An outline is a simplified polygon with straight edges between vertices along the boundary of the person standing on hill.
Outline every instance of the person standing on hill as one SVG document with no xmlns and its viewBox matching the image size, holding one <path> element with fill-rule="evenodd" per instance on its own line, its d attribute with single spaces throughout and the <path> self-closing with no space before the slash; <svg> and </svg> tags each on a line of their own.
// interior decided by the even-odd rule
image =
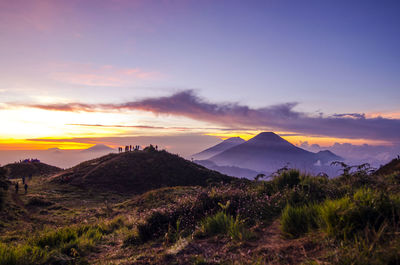
<svg viewBox="0 0 400 265">
<path fill-rule="evenodd" d="M 16 182 L 15 186 L 15 190 L 16 194 L 18 194 L 19 186 L 18 182 Z"/>
<path fill-rule="evenodd" d="M 22 183 L 25 184 L 25 176 L 23 176 L 22 179 Z"/>
<path fill-rule="evenodd" d="M 24 184 L 25 194 L 27 194 L 28 186 L 26 183 Z"/>
</svg>

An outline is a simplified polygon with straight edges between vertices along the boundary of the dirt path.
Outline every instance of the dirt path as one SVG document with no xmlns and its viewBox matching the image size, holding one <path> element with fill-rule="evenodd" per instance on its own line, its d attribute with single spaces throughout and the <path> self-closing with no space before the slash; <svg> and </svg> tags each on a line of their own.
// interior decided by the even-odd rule
<svg viewBox="0 0 400 265">
<path fill-rule="evenodd" d="M 11 197 L 14 203 L 19 207 L 25 211 L 20 211 L 21 216 L 19 217 L 25 222 L 31 222 L 32 220 L 28 213 L 27 212 L 25 207 L 25 203 L 21 200 L 20 196 L 24 196 L 21 194 L 17 194 L 14 192 L 12 192 Z"/>
<path fill-rule="evenodd" d="M 299 264 L 307 260 L 314 260 L 321 255 L 322 246 L 315 243 L 311 236 L 298 239 L 286 239 L 281 235 L 279 219 L 269 226 L 264 228 L 257 232 L 258 236 L 258 240 L 241 243 L 235 242 L 226 237 L 217 237 L 202 239 L 194 239 L 191 241 L 176 254 L 170 255 L 172 246 L 167 246 L 160 244 L 154 244 L 145 248 L 137 249 L 126 248 L 122 247 L 122 242 L 117 240 L 117 244 L 100 246 L 100 251 L 90 257 L 90 262 L 94 264 L 127 264 L 192 264 L 194 256 L 202 257 L 211 264 L 229 261 L 229 264 Z"/>
</svg>

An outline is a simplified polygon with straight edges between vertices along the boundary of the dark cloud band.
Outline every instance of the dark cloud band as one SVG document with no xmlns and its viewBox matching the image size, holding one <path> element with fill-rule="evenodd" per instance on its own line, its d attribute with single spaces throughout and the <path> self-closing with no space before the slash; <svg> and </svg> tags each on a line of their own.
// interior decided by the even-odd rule
<svg viewBox="0 0 400 265">
<path fill-rule="evenodd" d="M 186 90 L 169 96 L 152 98 L 118 104 L 88 104 L 76 103 L 41 105 L 40 104 L 30 105 L 31 107 L 55 111 L 67 111 L 82 112 L 138 110 L 151 112 L 155 114 L 164 114 L 188 117 L 195 120 L 204 121 L 220 125 L 229 128 L 240 127 L 286 131 L 308 135 L 313 135 L 342 138 L 383 140 L 393 142 L 400 142 L 400 120 L 379 117 L 373 118 L 366 118 L 364 114 L 355 113 L 335 114 L 331 116 L 323 116 L 325 115 L 314 116 L 307 113 L 295 111 L 294 108 L 298 103 L 288 103 L 260 108 L 254 108 L 236 103 L 211 103 L 199 97 L 191 90 Z"/>
</svg>

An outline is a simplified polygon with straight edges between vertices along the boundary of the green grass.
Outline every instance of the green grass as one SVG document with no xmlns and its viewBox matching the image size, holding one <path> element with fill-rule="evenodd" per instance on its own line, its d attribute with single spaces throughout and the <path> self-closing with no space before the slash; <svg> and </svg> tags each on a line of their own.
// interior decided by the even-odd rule
<svg viewBox="0 0 400 265">
<path fill-rule="evenodd" d="M 299 171 L 294 169 L 289 169 L 291 170 L 286 170 L 282 172 L 282 173 L 275 177 L 274 177 L 273 181 L 277 189 L 280 190 L 286 187 L 287 187 L 291 188 L 300 183 L 300 173 Z"/>
<path fill-rule="evenodd" d="M 281 230 L 286 236 L 295 238 L 300 236 L 308 232 L 317 226 L 317 213 L 315 205 L 309 206 L 304 206 L 294 207 L 288 204 L 282 212 L 281 219 Z"/>
<path fill-rule="evenodd" d="M 334 200 L 326 200 L 322 203 L 318 205 L 292 206 L 288 204 L 283 211 L 281 217 L 281 228 L 284 233 L 293 237 L 297 237 L 307 232 L 312 228 L 318 227 L 329 236 L 343 239 L 352 238 L 367 227 L 372 227 L 378 230 L 384 222 L 395 222 L 399 219 L 400 203 L 400 199 L 396 196 L 389 197 L 381 192 L 376 192 L 370 189 L 360 189 L 351 196 L 346 196 L 342 198 Z"/>
<path fill-rule="evenodd" d="M 225 213 L 224 211 L 220 211 L 214 215 L 206 217 L 201 223 L 201 234 L 204 236 L 227 235 L 232 239 L 236 241 L 243 241 L 251 239 L 254 235 L 245 227 L 243 220 L 240 219 L 239 216 L 234 217 Z"/>
<path fill-rule="evenodd" d="M 102 240 L 103 236 L 113 232 L 121 227 L 125 224 L 120 217 L 111 221 L 101 223 L 93 225 L 86 225 L 66 227 L 50 230 L 42 231 L 36 235 L 27 239 L 24 243 L 13 245 L 0 244 L 0 265 L 38 264 L 47 263 L 53 264 L 61 260 L 69 260 L 71 263 L 82 262 L 85 255 L 94 250 L 97 243 Z"/>
</svg>

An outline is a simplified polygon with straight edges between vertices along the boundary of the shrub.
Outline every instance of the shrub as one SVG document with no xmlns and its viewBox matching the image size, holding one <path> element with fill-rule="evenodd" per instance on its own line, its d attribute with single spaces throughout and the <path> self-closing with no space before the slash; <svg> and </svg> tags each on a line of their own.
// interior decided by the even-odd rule
<svg viewBox="0 0 400 265">
<path fill-rule="evenodd" d="M 171 224 L 172 220 L 170 217 L 169 213 L 165 212 L 156 211 L 151 214 L 146 220 L 146 221 L 137 225 L 137 235 L 140 242 L 146 242 L 152 239 L 157 238 L 165 234 L 168 229 L 169 225 Z"/>
<path fill-rule="evenodd" d="M 294 169 L 289 169 L 291 170 L 286 170 L 274 177 L 273 181 L 278 191 L 286 187 L 291 188 L 300 183 L 300 173 L 299 171 Z"/>
<path fill-rule="evenodd" d="M 317 227 L 317 214 L 315 205 L 309 206 L 306 205 L 294 207 L 288 204 L 282 212 L 281 221 L 281 229 L 283 233 L 287 236 L 292 237 L 297 237 L 306 233 L 311 229 Z"/>
<path fill-rule="evenodd" d="M 338 235 L 336 234 L 341 233 L 347 234 L 351 227 L 349 227 L 343 219 L 342 216 L 344 216 L 346 211 L 350 206 L 351 203 L 349 197 L 345 197 L 338 200 L 328 200 L 318 207 L 318 214 L 320 218 L 320 224 L 322 228 L 328 235 L 333 236 Z"/>
<path fill-rule="evenodd" d="M 201 225 L 201 229 L 204 233 L 204 234 L 208 236 L 212 236 L 220 234 L 227 234 L 229 230 L 230 225 L 234 222 L 234 218 L 232 216 L 228 215 L 222 211 L 221 211 L 216 214 L 217 215 L 207 217 L 202 221 Z"/>
<path fill-rule="evenodd" d="M 321 227 L 328 235 L 343 238 L 353 237 L 358 232 L 363 230 L 367 227 L 370 226 L 376 230 L 380 228 L 385 221 L 392 222 L 396 222 L 398 219 L 400 204 L 393 199 L 391 199 L 383 193 L 364 188 L 359 190 L 352 196 L 347 196 L 338 200 L 328 200 L 321 204 L 318 210 L 319 212 L 321 223 Z"/>
</svg>

